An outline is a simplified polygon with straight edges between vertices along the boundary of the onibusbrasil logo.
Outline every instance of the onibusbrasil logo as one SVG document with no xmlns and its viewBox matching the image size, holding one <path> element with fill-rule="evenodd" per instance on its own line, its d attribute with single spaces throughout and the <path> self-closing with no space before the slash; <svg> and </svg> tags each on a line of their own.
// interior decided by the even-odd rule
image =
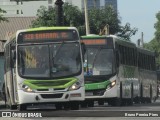
<svg viewBox="0 0 160 120">
<path fill-rule="evenodd" d="M 2 112 L 2 117 L 16 117 L 25 118 L 30 117 L 31 118 L 32 117 L 37 118 L 42 117 L 42 114 L 40 113 L 24 112 L 20 113 L 22 112 Z"/>
</svg>

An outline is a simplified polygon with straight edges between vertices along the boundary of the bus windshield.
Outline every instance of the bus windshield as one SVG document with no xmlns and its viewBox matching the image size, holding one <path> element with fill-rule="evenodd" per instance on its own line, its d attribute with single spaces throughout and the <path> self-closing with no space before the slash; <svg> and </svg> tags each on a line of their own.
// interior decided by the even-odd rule
<svg viewBox="0 0 160 120">
<path fill-rule="evenodd" d="M 22 77 L 41 78 L 55 78 L 59 77 L 70 76 L 80 73 L 81 67 L 80 50 L 79 45 L 76 41 L 76 43 L 56 43 L 48 45 L 49 44 L 41 45 L 22 45 L 18 47 L 18 63 L 19 73 Z"/>
<path fill-rule="evenodd" d="M 113 55 L 114 57 L 113 50 L 114 49 L 107 49 L 98 47 L 100 48 L 95 47 L 97 48 L 87 48 L 87 51 L 85 55 L 85 62 L 87 62 L 87 66 L 85 67 L 88 69 L 83 68 L 87 71 L 85 71 L 85 75 L 109 75 L 113 73 L 114 65 L 113 67 L 114 60 Z"/>
</svg>

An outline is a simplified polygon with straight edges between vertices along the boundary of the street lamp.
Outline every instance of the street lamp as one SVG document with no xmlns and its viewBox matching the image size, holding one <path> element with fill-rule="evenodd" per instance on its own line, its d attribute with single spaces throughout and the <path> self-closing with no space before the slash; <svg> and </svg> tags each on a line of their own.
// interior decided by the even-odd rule
<svg viewBox="0 0 160 120">
<path fill-rule="evenodd" d="M 88 15 L 87 2 L 87 0 L 84 0 L 84 4 L 85 14 L 85 21 L 86 31 L 86 35 L 90 34 L 89 24 Z"/>
<path fill-rule="evenodd" d="M 57 26 L 62 26 L 63 24 L 63 12 L 62 5 L 65 3 L 61 0 L 56 0 L 55 5 L 56 3 L 57 9 Z"/>
</svg>

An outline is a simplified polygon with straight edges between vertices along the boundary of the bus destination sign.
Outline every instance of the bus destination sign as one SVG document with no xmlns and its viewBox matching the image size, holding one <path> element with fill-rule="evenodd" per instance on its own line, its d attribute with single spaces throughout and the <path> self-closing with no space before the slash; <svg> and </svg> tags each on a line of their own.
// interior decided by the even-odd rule
<svg viewBox="0 0 160 120">
<path fill-rule="evenodd" d="M 40 31 L 26 32 L 20 33 L 18 37 L 18 43 L 29 42 L 34 42 L 49 41 L 58 41 L 56 42 L 63 41 L 73 41 L 78 40 L 78 36 L 77 32 L 73 30 L 69 31 L 53 31 L 49 30 L 51 31 Z"/>
<path fill-rule="evenodd" d="M 80 41 L 87 45 L 102 45 L 107 44 L 107 40 L 105 39 L 86 39 L 84 40 L 84 39 Z"/>
<path fill-rule="evenodd" d="M 49 39 L 54 39 L 52 40 L 57 39 L 70 39 L 71 38 L 71 34 L 70 34 L 67 32 L 55 32 L 51 33 L 30 33 L 24 34 L 24 40 L 34 40 Z"/>
</svg>

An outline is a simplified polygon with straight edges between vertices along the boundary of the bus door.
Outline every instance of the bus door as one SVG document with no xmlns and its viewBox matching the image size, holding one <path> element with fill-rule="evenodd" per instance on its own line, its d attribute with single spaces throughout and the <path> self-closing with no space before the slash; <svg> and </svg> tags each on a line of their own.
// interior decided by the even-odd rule
<svg viewBox="0 0 160 120">
<path fill-rule="evenodd" d="M 13 88 L 13 97 L 15 102 L 16 102 L 18 98 L 17 93 L 17 85 L 16 72 L 16 47 L 14 43 L 12 44 L 11 45 L 11 52 L 10 50 L 11 54 L 11 83 L 13 84 L 11 84 Z"/>
<path fill-rule="evenodd" d="M 3 97 L 3 94 L 1 94 L 5 91 L 3 91 L 4 79 L 4 52 L 1 52 L 0 55 L 0 94 L 1 92 L 0 97 Z"/>
</svg>

